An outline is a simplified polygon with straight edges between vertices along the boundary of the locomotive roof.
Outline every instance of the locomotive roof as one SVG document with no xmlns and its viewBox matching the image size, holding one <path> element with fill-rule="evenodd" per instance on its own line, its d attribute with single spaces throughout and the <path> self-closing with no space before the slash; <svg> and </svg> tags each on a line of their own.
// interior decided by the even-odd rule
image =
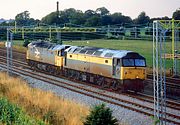
<svg viewBox="0 0 180 125">
<path fill-rule="evenodd" d="M 118 50 L 110 49 L 100 48 L 94 47 L 80 46 L 82 47 L 76 46 L 72 46 L 67 49 L 66 50 L 68 53 L 81 54 L 91 55 L 96 56 L 110 58 L 143 58 L 144 60 L 144 57 L 140 55 L 136 52 L 131 51 L 127 50 Z"/>
<path fill-rule="evenodd" d="M 53 43 L 48 42 L 50 41 L 45 41 L 37 40 L 39 41 L 34 41 L 29 44 L 28 46 L 30 46 L 42 48 L 46 48 L 51 51 L 61 50 L 62 49 L 66 47 L 67 46 L 71 46 L 69 45 L 61 45 Z"/>
</svg>

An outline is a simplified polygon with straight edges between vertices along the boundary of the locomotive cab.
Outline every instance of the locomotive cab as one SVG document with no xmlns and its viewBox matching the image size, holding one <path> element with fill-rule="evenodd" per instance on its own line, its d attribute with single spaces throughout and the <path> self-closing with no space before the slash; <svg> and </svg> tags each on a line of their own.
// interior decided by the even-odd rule
<svg viewBox="0 0 180 125">
<path fill-rule="evenodd" d="M 65 46 L 61 48 L 59 48 L 56 52 L 55 61 L 55 65 L 60 67 L 64 66 L 63 65 L 65 54 L 65 50 L 71 46 Z"/>
<path fill-rule="evenodd" d="M 119 58 L 114 58 L 113 61 L 113 74 L 114 78 L 119 79 L 121 75 L 121 72 L 120 72 L 122 64 L 122 60 Z"/>
<path fill-rule="evenodd" d="M 120 79 L 122 79 L 122 84 L 123 82 L 124 87 L 134 91 L 144 90 L 144 84 L 143 82 L 146 78 L 146 63 L 145 58 L 136 53 L 131 53 L 129 56 L 122 58 L 122 63 Z"/>
</svg>

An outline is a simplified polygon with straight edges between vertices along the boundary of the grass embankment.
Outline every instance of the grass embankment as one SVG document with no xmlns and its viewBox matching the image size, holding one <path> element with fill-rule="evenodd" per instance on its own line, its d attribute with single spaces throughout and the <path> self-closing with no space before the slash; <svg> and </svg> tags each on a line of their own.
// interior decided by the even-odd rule
<svg viewBox="0 0 180 125">
<path fill-rule="evenodd" d="M 37 89 L 31 88 L 21 79 L 7 76 L 5 73 L 0 73 L 0 94 L 1 98 L 2 96 L 6 98 L 11 102 L 16 104 L 24 109 L 27 114 L 37 119 L 41 119 L 47 123 L 55 125 L 82 125 L 85 118 L 89 112 L 88 108 L 79 104 L 74 104 L 76 103 L 56 96 L 53 93 L 49 92 L 45 92 L 41 90 Z"/>
</svg>

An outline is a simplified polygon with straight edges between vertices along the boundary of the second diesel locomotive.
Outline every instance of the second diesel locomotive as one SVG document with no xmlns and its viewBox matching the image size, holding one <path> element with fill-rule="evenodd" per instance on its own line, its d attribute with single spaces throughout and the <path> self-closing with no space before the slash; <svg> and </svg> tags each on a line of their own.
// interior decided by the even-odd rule
<svg viewBox="0 0 180 125">
<path fill-rule="evenodd" d="M 144 91 L 144 86 L 143 82 L 146 78 L 146 62 L 145 58 L 136 52 L 129 51 L 125 50 L 116 50 L 101 48 L 82 46 L 60 45 L 42 41 L 35 41 L 28 44 L 27 57 L 27 62 L 31 67 L 46 71 L 55 74 L 61 75 L 82 81 L 86 81 L 95 84 L 101 85 L 101 86 L 123 91 L 131 90 L 137 92 Z"/>
</svg>

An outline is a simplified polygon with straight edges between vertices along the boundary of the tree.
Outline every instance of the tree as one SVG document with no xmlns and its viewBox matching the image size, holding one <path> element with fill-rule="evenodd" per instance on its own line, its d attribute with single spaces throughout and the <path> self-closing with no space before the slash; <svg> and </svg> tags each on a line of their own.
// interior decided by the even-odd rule
<svg viewBox="0 0 180 125">
<path fill-rule="evenodd" d="M 67 17 L 69 21 L 69 23 L 80 25 L 84 24 L 85 21 L 83 12 L 80 10 L 76 10 L 73 8 L 71 8 L 64 11 L 64 12 Z"/>
<path fill-rule="evenodd" d="M 180 20 L 180 8 L 178 9 L 174 12 L 172 17 L 176 20 Z"/>
<path fill-rule="evenodd" d="M 87 22 L 86 20 L 85 26 L 100 26 L 101 24 L 101 17 L 97 15 L 95 15 L 87 19 Z"/>
<path fill-rule="evenodd" d="M 57 12 L 53 12 L 49 14 L 42 18 L 41 22 L 47 24 L 51 25 L 55 24 L 59 24 L 59 20 L 57 19 L 60 17 L 57 16 Z"/>
<path fill-rule="evenodd" d="M 17 24 L 17 25 L 24 26 L 28 25 L 28 19 L 30 19 L 30 15 L 29 17 L 30 13 L 27 11 L 25 11 L 16 15 L 15 20 Z"/>
<path fill-rule="evenodd" d="M 115 13 L 111 15 L 112 23 L 113 24 L 119 24 L 128 23 L 132 23 L 132 19 L 130 17 L 122 15 L 122 13 L 118 13 L 120 12 L 116 13 Z"/>
<path fill-rule="evenodd" d="M 102 8 L 97 8 L 96 11 L 96 13 L 101 15 L 102 16 L 109 15 L 109 10 L 104 7 L 100 7 Z"/>
<path fill-rule="evenodd" d="M 20 13 L 15 16 L 15 20 L 18 26 L 23 26 L 34 25 L 40 22 L 38 21 L 40 20 L 35 20 L 32 18 L 30 18 L 30 13 L 27 11 L 23 11 L 25 12 Z"/>
<path fill-rule="evenodd" d="M 90 113 L 87 117 L 86 122 L 85 120 L 84 125 L 118 125 L 118 123 L 117 119 L 112 116 L 112 110 L 111 112 L 110 108 L 105 107 L 105 104 L 100 104 L 102 105 L 98 105 L 93 108 L 92 108 Z"/>
<path fill-rule="evenodd" d="M 85 17 L 86 19 L 91 17 L 92 16 L 96 14 L 96 12 L 92 10 L 88 9 L 90 10 L 85 11 L 84 15 L 84 19 Z"/>
<path fill-rule="evenodd" d="M 68 8 L 70 9 L 65 9 L 65 10 L 60 12 L 59 16 L 57 16 L 57 12 L 53 12 L 42 18 L 42 22 L 50 25 L 56 24 L 57 25 L 68 23 L 77 24 L 77 25 L 81 25 L 85 23 L 85 20 L 83 12 L 79 10 L 75 10 L 74 8 Z"/>
<path fill-rule="evenodd" d="M 145 12 L 141 12 L 137 18 L 135 20 L 134 18 L 134 23 L 137 24 L 145 24 L 150 22 L 150 20 L 149 16 L 147 16 Z"/>
<path fill-rule="evenodd" d="M 150 19 L 150 23 L 153 23 L 154 20 L 170 20 L 172 19 L 166 16 L 165 17 L 161 17 L 153 18 Z"/>
<path fill-rule="evenodd" d="M 110 15 L 106 15 L 106 16 L 101 17 L 101 21 L 102 25 L 110 25 L 112 22 L 111 16 Z"/>
</svg>

